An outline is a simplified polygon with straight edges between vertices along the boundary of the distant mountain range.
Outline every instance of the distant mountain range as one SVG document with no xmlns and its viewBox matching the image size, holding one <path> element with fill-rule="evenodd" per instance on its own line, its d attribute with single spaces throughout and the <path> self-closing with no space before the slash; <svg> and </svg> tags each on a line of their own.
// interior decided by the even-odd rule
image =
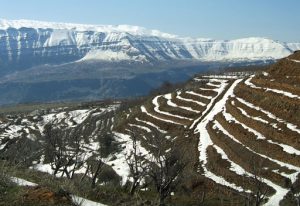
<svg viewBox="0 0 300 206">
<path fill-rule="evenodd" d="M 293 51 L 300 49 L 300 43 L 284 43 L 264 38 L 248 38 L 233 40 L 222 40 L 181 38 L 175 35 L 168 34 L 155 30 L 148 30 L 142 27 L 123 25 L 116 26 L 88 25 L 60 23 L 54 23 L 24 20 L 0 20 L 0 49 L 1 66 L 12 64 L 16 64 L 30 66 L 46 63 L 63 63 L 81 60 L 89 60 L 122 61 L 120 60 L 143 62 L 155 62 L 175 60 L 191 60 L 210 61 L 255 60 L 278 59 L 288 55 Z"/>
<path fill-rule="evenodd" d="M 212 63 L 238 63 L 276 60 L 288 55 L 294 51 L 300 49 L 300 43 L 285 43 L 263 38 L 248 38 L 233 40 L 219 40 L 184 38 L 154 30 L 148 30 L 142 27 L 123 25 L 115 26 L 107 25 L 89 25 L 45 22 L 25 20 L 0 20 L 0 91 L 5 83 L 5 88 L 16 88 L 9 84 L 17 82 L 35 83 L 72 80 L 102 79 L 120 79 L 120 75 L 126 79 L 136 78 L 138 74 L 156 73 L 177 68 L 197 67 L 203 69 L 198 65 Z M 60 94 L 56 94 L 58 99 L 69 99 Z M 2 101 L 2 96 L 0 96 L 0 105 Z M 34 98 L 37 102 L 39 97 Z"/>
</svg>

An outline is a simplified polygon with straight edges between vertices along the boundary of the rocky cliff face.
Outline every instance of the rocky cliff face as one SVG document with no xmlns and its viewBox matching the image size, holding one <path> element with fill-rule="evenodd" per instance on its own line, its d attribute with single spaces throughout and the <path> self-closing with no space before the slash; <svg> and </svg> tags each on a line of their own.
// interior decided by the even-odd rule
<svg viewBox="0 0 300 206">
<path fill-rule="evenodd" d="M 300 43 L 283 43 L 263 38 L 248 38 L 228 41 L 204 39 L 180 38 L 174 35 L 167 34 L 153 30 L 148 30 L 139 27 L 122 25 L 120 26 L 102 26 L 71 24 L 42 22 L 22 20 L 14 21 L 0 20 L 0 63 L 1 73 L 9 73 L 15 70 L 20 70 L 42 64 L 55 64 L 66 63 L 74 61 L 98 60 L 103 61 L 125 61 L 156 64 L 165 61 L 179 60 L 192 61 L 242 61 L 278 59 L 288 55 L 293 51 L 300 48 Z"/>
</svg>

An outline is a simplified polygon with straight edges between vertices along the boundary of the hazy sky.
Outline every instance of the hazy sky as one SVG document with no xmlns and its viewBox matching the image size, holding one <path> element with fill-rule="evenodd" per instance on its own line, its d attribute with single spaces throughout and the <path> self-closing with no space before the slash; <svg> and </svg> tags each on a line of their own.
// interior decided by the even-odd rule
<svg viewBox="0 0 300 206">
<path fill-rule="evenodd" d="M 255 36 L 266 37 L 281 41 L 294 42 L 300 42 L 300 0 L 2 0 L 0 6 L 0 18 L 11 19 L 28 19 L 76 23 L 99 24 L 126 24 L 142 26 L 151 29 L 157 29 L 161 31 L 185 36 L 220 39 L 230 39 Z"/>
</svg>

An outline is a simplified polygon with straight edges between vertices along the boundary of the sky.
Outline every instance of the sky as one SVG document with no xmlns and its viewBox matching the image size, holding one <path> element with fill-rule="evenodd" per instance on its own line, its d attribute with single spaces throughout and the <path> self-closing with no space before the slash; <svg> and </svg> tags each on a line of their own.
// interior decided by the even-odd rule
<svg viewBox="0 0 300 206">
<path fill-rule="evenodd" d="M 92 24 L 111 24 L 113 25 L 124 24 L 140 26 L 150 29 L 157 29 L 163 32 L 174 34 L 184 37 L 190 37 L 220 39 L 232 39 L 250 37 L 265 37 L 285 42 L 300 42 L 300 0 L 6 0 L 1 2 L 0 11 L 0 18 L 13 20 L 18 19 L 27 19 L 47 21 Z"/>
</svg>

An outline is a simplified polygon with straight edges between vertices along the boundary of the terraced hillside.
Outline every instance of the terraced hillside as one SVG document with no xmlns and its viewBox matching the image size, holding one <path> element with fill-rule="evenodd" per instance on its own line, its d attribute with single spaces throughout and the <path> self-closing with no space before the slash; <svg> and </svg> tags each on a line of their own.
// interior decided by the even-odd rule
<svg viewBox="0 0 300 206">
<path fill-rule="evenodd" d="M 26 144 L 31 145 L 24 152 L 28 154 L 24 160 L 30 168 L 60 176 L 68 176 L 72 174 L 83 174 L 89 170 L 88 160 L 99 153 L 99 149 L 103 146 L 103 133 L 111 133 L 110 146 L 114 141 L 117 145 L 116 150 L 110 150 L 102 160 L 108 166 L 113 169 L 114 173 L 123 185 L 128 181 L 132 181 L 132 176 L 128 163 L 128 158 L 137 145 L 140 157 L 147 161 L 153 161 L 153 156 L 157 155 L 157 151 L 167 154 L 173 150 L 175 145 L 179 146 L 188 162 L 187 167 L 184 172 L 185 177 L 181 186 L 175 192 L 175 201 L 178 195 L 189 195 L 191 205 L 202 204 L 207 199 L 207 205 L 296 205 L 300 198 L 300 51 L 279 61 L 263 72 L 236 76 L 216 75 L 195 77 L 183 86 L 168 92 L 162 92 L 132 106 L 121 107 L 116 111 L 118 103 L 107 106 L 93 106 L 75 109 L 63 108 L 47 111 L 38 111 L 28 114 L 2 115 L 0 130 L 0 155 L 2 159 L 13 161 L 21 161 L 23 156 L 19 156 L 14 152 Z M 55 169 L 55 165 L 45 158 L 45 150 L 36 148 L 44 148 L 49 132 L 53 135 L 51 128 L 55 128 L 64 131 L 61 135 L 67 142 L 67 155 L 72 156 L 77 147 L 73 145 L 71 136 L 79 137 L 80 152 L 76 160 L 62 168 Z M 79 158 L 82 164 L 75 164 Z M 131 143 L 136 140 L 136 145 Z"/>
<path fill-rule="evenodd" d="M 154 131 L 165 134 L 169 142 L 186 140 L 192 142 L 194 138 L 198 138 L 198 148 L 189 151 L 194 154 L 194 164 L 200 163 L 197 169 L 198 173 L 210 180 L 231 190 L 237 191 L 246 196 L 250 194 L 256 196 L 258 204 L 275 205 L 283 204 L 284 205 L 293 204 L 293 198 L 299 196 L 300 188 L 299 182 L 300 160 L 300 53 L 298 52 L 293 55 L 281 60 L 263 73 L 243 78 L 222 76 L 216 77 L 196 77 L 185 86 L 171 93 L 163 94 L 154 97 L 140 106 L 130 110 L 127 114 L 126 124 L 121 128 L 124 133 L 130 135 L 138 130 L 141 137 L 141 141 L 145 148 L 153 149 L 150 143 L 155 136 L 148 135 Z M 194 151 L 198 151 L 196 162 Z"/>
</svg>

